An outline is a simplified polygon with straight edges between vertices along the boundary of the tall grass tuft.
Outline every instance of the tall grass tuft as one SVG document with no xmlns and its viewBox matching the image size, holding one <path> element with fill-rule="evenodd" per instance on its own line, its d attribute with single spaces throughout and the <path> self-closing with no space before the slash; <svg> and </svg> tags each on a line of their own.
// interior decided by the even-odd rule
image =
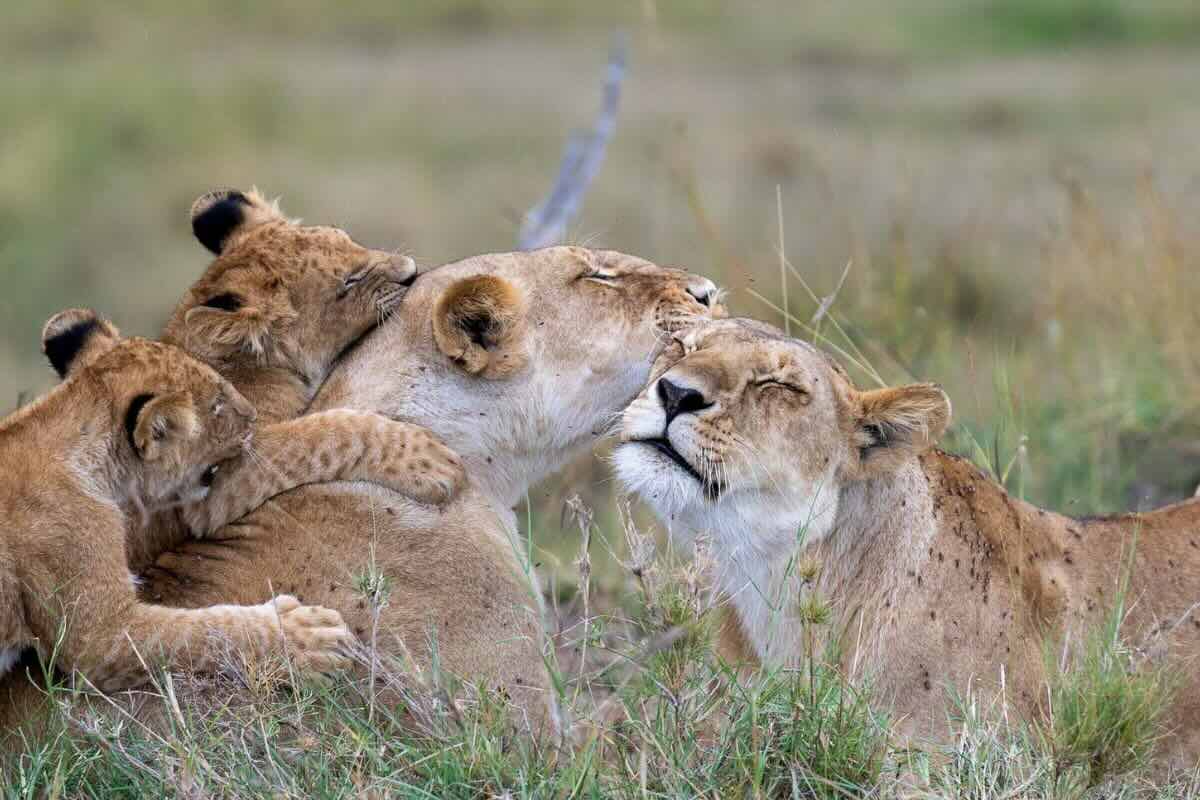
<svg viewBox="0 0 1200 800">
<path fill-rule="evenodd" d="M 1128 586 L 1137 534 L 1135 530 L 1121 584 L 1115 598 L 1115 603 L 1102 624 L 1084 633 L 1079 651 L 1073 654 L 1065 644 L 1058 660 L 1047 650 L 1049 717 L 1041 732 L 1058 771 L 1077 769 L 1085 774 L 1089 787 L 1144 766 L 1162 735 L 1160 720 L 1173 694 L 1175 680 L 1170 671 L 1135 652 L 1121 637 L 1120 630 L 1125 613 Z"/>
</svg>

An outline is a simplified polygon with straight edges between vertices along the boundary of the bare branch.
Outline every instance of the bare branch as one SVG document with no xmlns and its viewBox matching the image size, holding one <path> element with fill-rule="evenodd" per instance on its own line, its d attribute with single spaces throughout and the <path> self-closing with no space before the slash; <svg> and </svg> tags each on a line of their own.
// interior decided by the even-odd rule
<svg viewBox="0 0 1200 800">
<path fill-rule="evenodd" d="M 591 184 L 603 163 L 608 143 L 615 131 L 620 92 L 626 69 L 626 41 L 624 35 L 618 35 L 614 41 L 606 71 L 601 111 L 590 134 L 574 132 L 567 143 L 555 183 L 545 199 L 526 213 L 518 237 L 518 249 L 529 250 L 560 243 L 564 239 L 568 225 L 574 219 Z"/>
</svg>

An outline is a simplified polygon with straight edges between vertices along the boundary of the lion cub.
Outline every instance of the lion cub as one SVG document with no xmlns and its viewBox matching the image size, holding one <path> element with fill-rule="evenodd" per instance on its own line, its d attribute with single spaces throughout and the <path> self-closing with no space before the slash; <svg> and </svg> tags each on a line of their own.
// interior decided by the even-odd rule
<svg viewBox="0 0 1200 800">
<path fill-rule="evenodd" d="M 256 509 L 272 497 L 307 484 L 337 481 L 365 481 L 425 502 L 440 502 L 456 480 L 455 464 L 434 463 L 428 470 L 417 470 L 416 462 L 427 457 L 425 441 L 434 442 L 431 435 L 406 423 L 396 422 L 374 413 L 337 408 L 275 424 L 258 426 L 247 446 L 207 474 L 208 490 L 200 501 L 175 503 L 182 522 L 193 536 L 200 539 Z M 115 326 L 89 309 L 69 309 L 58 313 L 45 323 L 42 336 L 44 351 L 61 377 L 66 377 L 117 342 L 121 336 Z M 131 534 L 127 540 L 132 552 L 143 548 L 143 534 Z M 151 527 L 149 515 L 166 509 L 147 509 L 140 526 L 144 532 Z M 445 485 L 436 484 L 429 477 L 445 475 Z"/>
<path fill-rule="evenodd" d="M 287 595 L 256 606 L 225 605 L 186 610 L 152 606 L 139 601 L 127 566 L 126 533 L 145 511 L 205 498 L 221 463 L 240 452 L 250 436 L 256 412 L 225 380 L 175 347 L 140 339 L 116 340 L 115 329 L 97 322 L 99 334 L 84 337 L 87 347 L 74 349 L 72 376 L 44 397 L 0 422 L 0 511 L 6 523 L 0 533 L 0 674 L 10 670 L 22 650 L 32 647 L 67 670 L 80 670 L 102 691 L 135 685 L 144 675 L 143 659 L 172 668 L 207 670 L 215 667 L 219 652 L 209 635 L 218 631 L 248 653 L 261 657 L 287 649 L 301 669 L 324 670 L 344 664 L 341 648 L 353 640 L 337 611 L 301 604 Z"/>
<path fill-rule="evenodd" d="M 234 531 L 218 529 L 278 494 L 305 483 L 363 479 L 388 487 L 422 504 L 444 504 L 457 495 L 467 480 L 462 460 L 424 427 L 398 421 L 386 422 L 387 437 L 370 435 L 359 412 L 337 410 L 305 415 L 306 408 L 337 359 L 396 309 L 419 273 L 412 259 L 395 253 L 365 248 L 336 226 L 306 226 L 289 219 L 256 191 L 214 190 L 199 197 L 191 207 L 193 234 L 216 258 L 178 304 L 165 329 L 161 340 L 180 347 L 230 381 L 258 412 L 256 439 L 271 468 L 254 470 L 261 480 L 273 473 L 282 478 L 233 509 L 216 491 L 204 502 L 177 513 L 156 515 L 131 542 L 128 561 L 136 574 L 150 566 L 160 553 L 179 545 L 190 537 L 225 537 Z M 64 318 L 62 324 L 49 324 L 43 338 L 45 353 L 61 376 L 72 368 L 53 339 L 72 345 L 86 319 Z M 338 470 L 340 457 L 353 468 L 355 448 L 389 443 L 377 463 L 362 462 L 364 474 Z M 213 489 L 243 480 L 247 469 L 219 475 Z M 287 474 L 296 466 L 308 477 Z M 331 468 L 323 474 L 317 468 L 324 464 Z"/>
</svg>

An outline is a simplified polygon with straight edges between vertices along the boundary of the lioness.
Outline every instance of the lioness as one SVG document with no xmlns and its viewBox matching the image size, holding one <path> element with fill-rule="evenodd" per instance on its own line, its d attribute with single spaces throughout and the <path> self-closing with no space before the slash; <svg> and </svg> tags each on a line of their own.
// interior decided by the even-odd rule
<svg viewBox="0 0 1200 800">
<path fill-rule="evenodd" d="M 802 590 L 797 563 L 813 557 L 822 565 L 816 586 L 841 608 L 843 667 L 871 674 L 880 692 L 915 732 L 944 736 L 947 720 L 942 690 L 1006 684 L 1007 699 L 1028 716 L 1037 714 L 1044 691 L 1044 637 L 1070 640 L 1109 612 L 1133 548 L 1132 576 L 1122 633 L 1137 645 L 1166 652 L 1185 678 L 1168 721 L 1178 729 L 1168 741 L 1170 749 L 1193 765 L 1200 750 L 1200 679 L 1192 661 L 1200 650 L 1200 502 L 1187 502 L 1147 513 L 1075 520 L 1018 501 L 965 460 L 931 449 L 950 421 L 950 402 L 937 386 L 926 384 L 859 392 L 842 369 L 821 351 L 761 323 L 728 319 L 703 326 L 683 336 L 685 357 L 650 384 L 623 415 L 614 461 L 621 482 L 653 507 L 681 542 L 709 536 L 717 563 L 716 586 L 730 603 L 720 647 L 730 660 L 789 664 L 802 658 L 801 624 L 795 609 Z"/>
<path fill-rule="evenodd" d="M 216 630 L 251 654 L 283 653 L 285 640 L 295 664 L 320 671 L 346 662 L 338 649 L 352 640 L 338 612 L 300 604 L 294 597 L 280 596 L 252 606 L 220 604 L 193 610 L 172 609 L 139 602 L 126 562 L 126 534 L 146 509 L 199 500 L 208 494 L 219 465 L 241 452 L 251 432 L 255 411 L 229 383 L 176 348 L 140 339 L 117 341 L 114 334 L 102 349 L 95 343 L 87 360 L 66 383 L 0 422 L 0 509 L 5 523 L 0 534 L 0 676 L 9 671 L 23 650 L 31 647 L 66 670 L 81 670 L 96 686 L 108 690 L 130 686 L 145 678 L 145 660 L 179 669 L 210 669 L 219 651 L 209 637 Z"/>
<path fill-rule="evenodd" d="M 373 570 L 389 577 L 392 589 L 379 619 L 379 643 L 386 653 L 408 652 L 421 666 L 429 667 L 434 647 L 442 667 L 467 679 L 506 690 L 536 730 L 552 719 L 553 699 L 543 658 L 539 596 L 512 509 L 532 484 L 587 448 L 639 389 L 675 329 L 711 314 L 717 291 L 711 281 L 619 253 L 564 247 L 533 252 L 478 256 L 425 273 L 413 283 L 397 312 L 343 358 L 310 405 L 304 382 L 275 385 L 271 407 L 286 415 L 343 407 L 377 411 L 431 429 L 463 458 L 471 481 L 460 497 L 441 509 L 416 504 L 399 495 L 356 485 L 313 486 L 285 494 L 204 542 L 187 543 L 162 556 L 145 575 L 144 595 L 157 601 L 191 607 L 261 596 L 269 585 L 340 609 L 360 637 L 372 630 L 371 609 L 355 587 L 357 578 Z"/>
</svg>

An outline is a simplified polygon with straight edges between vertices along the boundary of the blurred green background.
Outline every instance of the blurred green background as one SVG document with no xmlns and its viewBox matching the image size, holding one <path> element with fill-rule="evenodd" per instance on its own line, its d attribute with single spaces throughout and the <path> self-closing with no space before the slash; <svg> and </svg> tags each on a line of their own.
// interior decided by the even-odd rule
<svg viewBox="0 0 1200 800">
<path fill-rule="evenodd" d="M 1190 494 L 1200 476 L 1200 359 L 1192 346 L 1200 303 L 1200 5 L 1192 0 L 741 0 L 633 0 L 611 3 L 483 0 L 106 3 L 52 1 L 6 5 L 0 41 L 6 67 L 0 74 L 0 393 L 7 407 L 52 383 L 37 349 L 40 323 L 59 308 L 86 303 L 111 315 L 127 332 L 154 335 L 174 301 L 208 262 L 187 228 L 187 210 L 194 196 L 212 187 L 258 185 L 294 216 L 343 225 L 365 244 L 404 248 L 426 264 L 513 246 L 521 215 L 549 189 L 568 133 L 592 123 L 612 32 L 626 31 L 631 47 L 617 134 L 571 238 L 702 271 L 730 288 L 732 309 L 780 323 L 769 303 L 781 304 L 780 228 L 788 259 L 818 297 L 833 291 L 848 260 L 853 263 L 834 308 L 846 331 L 887 380 L 939 379 L 953 397 L 958 424 L 949 444 L 997 473 L 1015 493 L 1071 513 L 1121 509 Z M 560 497 L 576 489 L 602 508 L 611 485 L 592 460 L 536 493 L 535 517 L 557 532 Z M 803 322 L 816 307 L 795 277 L 788 278 L 789 309 Z"/>
</svg>

